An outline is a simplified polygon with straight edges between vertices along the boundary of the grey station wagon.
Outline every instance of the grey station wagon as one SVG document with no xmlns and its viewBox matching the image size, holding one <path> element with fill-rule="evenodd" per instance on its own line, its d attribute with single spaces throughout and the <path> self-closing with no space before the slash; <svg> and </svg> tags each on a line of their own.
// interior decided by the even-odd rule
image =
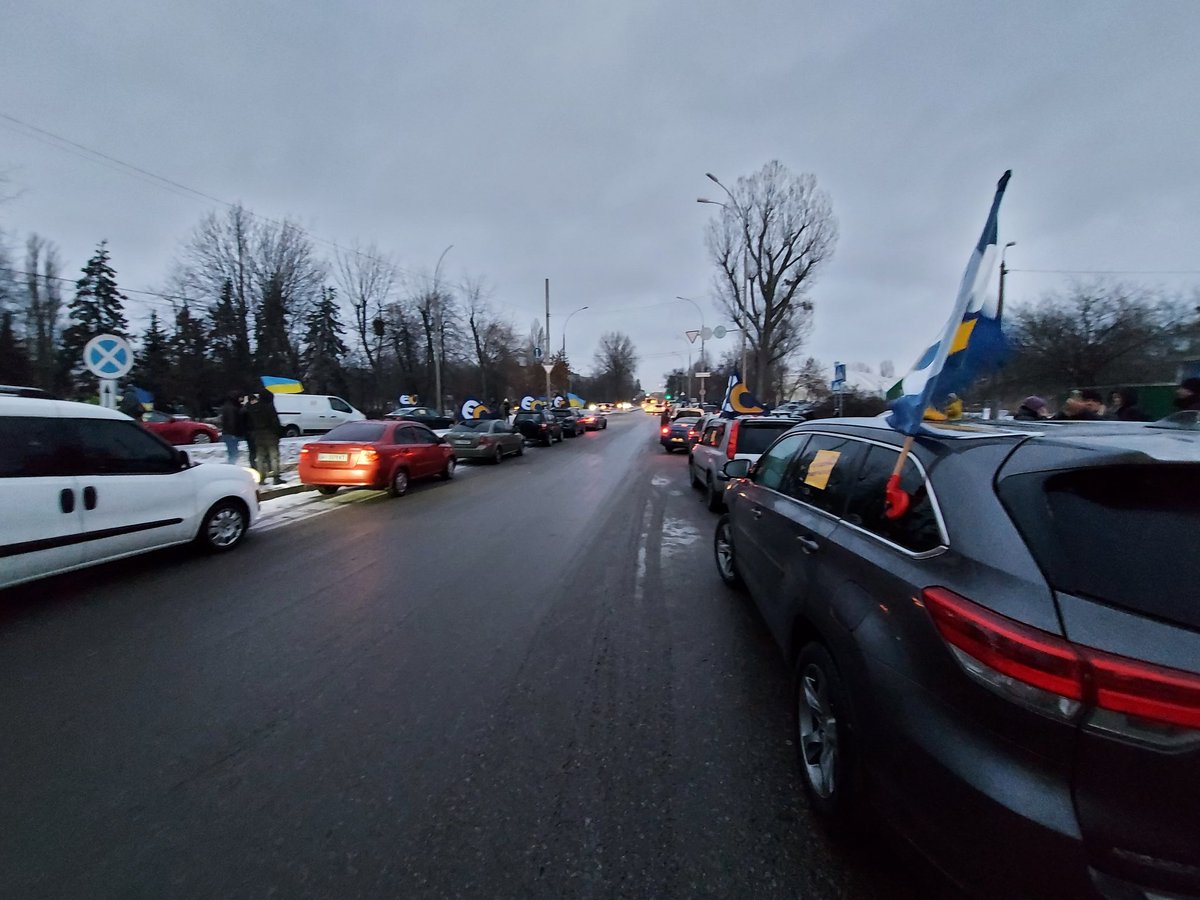
<svg viewBox="0 0 1200 900">
<path fill-rule="evenodd" d="M 780 437 L 753 466 L 740 459 L 724 464 L 732 481 L 714 541 L 718 571 L 728 584 L 743 582 L 796 674 L 796 736 L 803 779 L 813 807 L 839 825 L 869 814 L 882 817 L 972 893 L 1011 897 L 1175 897 L 1200 896 L 1200 431 L 1129 423 L 944 427 L 917 439 L 900 482 L 913 501 L 903 518 L 885 517 L 884 488 L 904 439 L 876 418 L 805 422 Z"/>
</svg>

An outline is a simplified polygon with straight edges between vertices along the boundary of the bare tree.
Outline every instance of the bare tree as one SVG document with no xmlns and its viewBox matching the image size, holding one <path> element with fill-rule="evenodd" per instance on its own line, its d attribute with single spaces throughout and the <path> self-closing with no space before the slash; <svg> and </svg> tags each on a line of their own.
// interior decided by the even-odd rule
<svg viewBox="0 0 1200 900">
<path fill-rule="evenodd" d="M 497 318 L 489 305 L 487 288 L 482 278 L 467 278 L 464 286 L 465 290 L 464 308 L 467 318 L 474 352 L 472 361 L 478 368 L 480 396 L 487 400 L 498 390 L 496 371 L 504 357 L 512 355 L 516 341 L 511 325 Z"/>
<path fill-rule="evenodd" d="M 31 234 L 26 241 L 26 258 L 25 265 L 26 291 L 25 332 L 33 376 L 38 385 L 48 390 L 53 387 L 58 366 L 58 341 L 61 330 L 60 319 L 62 312 L 62 283 L 59 276 L 61 266 L 58 251 L 54 245 L 38 234 Z"/>
<path fill-rule="evenodd" d="M 593 376 L 599 389 L 611 400 L 624 397 L 632 396 L 635 386 L 634 374 L 639 361 L 634 344 L 629 336 L 621 332 L 614 331 L 603 334 L 599 342 L 599 346 L 594 355 L 595 372 Z"/>
<path fill-rule="evenodd" d="M 369 368 L 378 376 L 385 336 L 384 308 L 390 301 L 395 282 L 395 266 L 372 244 L 363 249 L 356 244 L 348 251 L 337 251 L 335 258 L 335 274 L 343 294 L 349 301 L 353 314 L 353 330 Z"/>
<path fill-rule="evenodd" d="M 752 354 L 750 372 L 742 374 L 749 384 L 765 387 L 772 385 L 771 367 L 801 350 L 811 327 L 812 302 L 807 292 L 835 248 L 838 231 L 830 200 L 811 174 L 793 175 L 782 163 L 772 160 L 751 176 L 739 178 L 732 190 L 726 189 L 729 202 L 722 205 L 722 213 L 709 223 L 706 240 L 711 258 L 719 271 L 714 280 L 719 306 L 742 328 Z"/>
</svg>

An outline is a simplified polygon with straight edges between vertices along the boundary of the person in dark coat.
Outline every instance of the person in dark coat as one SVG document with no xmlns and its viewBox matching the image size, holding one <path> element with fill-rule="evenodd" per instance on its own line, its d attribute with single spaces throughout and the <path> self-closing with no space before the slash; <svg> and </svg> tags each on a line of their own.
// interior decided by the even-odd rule
<svg viewBox="0 0 1200 900">
<path fill-rule="evenodd" d="M 1175 407 L 1180 410 L 1195 410 L 1200 411 L 1200 378 L 1192 377 L 1183 380 L 1176 390 L 1176 398 L 1174 402 Z"/>
<path fill-rule="evenodd" d="M 137 420 L 141 420 L 145 408 L 139 399 L 135 388 L 131 385 L 127 385 L 124 390 L 118 406 L 119 411 Z"/>
<path fill-rule="evenodd" d="M 1049 418 L 1050 413 L 1046 403 L 1043 399 L 1035 395 L 1031 395 L 1024 399 L 1013 418 L 1017 420 L 1031 421 Z"/>
<path fill-rule="evenodd" d="M 285 483 L 280 475 L 279 441 L 282 428 L 274 403 L 273 394 L 269 391 L 259 392 L 257 401 L 250 406 L 250 424 L 255 446 L 257 469 L 260 475 L 261 483 L 266 483 L 269 476 L 276 485 Z"/>
<path fill-rule="evenodd" d="M 1124 421 L 1149 421 L 1149 417 L 1143 411 L 1138 404 L 1138 395 L 1135 389 L 1129 388 L 1118 388 L 1111 393 L 1110 400 L 1111 416 L 1117 420 Z"/>
<path fill-rule="evenodd" d="M 230 391 L 221 407 L 220 415 L 222 438 L 227 450 L 227 463 L 232 465 L 237 463 L 239 444 L 244 437 L 245 418 L 242 410 L 241 397 L 237 391 Z"/>
</svg>

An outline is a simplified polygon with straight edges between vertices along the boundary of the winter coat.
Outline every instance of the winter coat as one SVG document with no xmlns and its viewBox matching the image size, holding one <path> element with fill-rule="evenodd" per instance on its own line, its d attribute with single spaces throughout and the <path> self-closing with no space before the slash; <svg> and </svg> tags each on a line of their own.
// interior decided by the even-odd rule
<svg viewBox="0 0 1200 900">
<path fill-rule="evenodd" d="M 228 399 L 221 406 L 221 432 L 229 436 L 242 437 L 246 434 L 245 429 L 246 419 L 239 401 Z"/>
<path fill-rule="evenodd" d="M 250 406 L 249 411 L 250 428 L 259 443 L 269 438 L 278 439 L 282 431 L 282 427 L 272 399 L 261 399 Z"/>
</svg>

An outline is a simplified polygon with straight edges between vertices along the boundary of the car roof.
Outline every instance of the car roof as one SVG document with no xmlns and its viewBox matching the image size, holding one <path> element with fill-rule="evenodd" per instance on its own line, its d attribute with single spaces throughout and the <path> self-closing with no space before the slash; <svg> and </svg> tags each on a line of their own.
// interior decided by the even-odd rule
<svg viewBox="0 0 1200 900">
<path fill-rule="evenodd" d="M 0 416 L 49 417 L 131 420 L 128 416 L 116 410 L 108 409 L 97 405 L 72 401 L 54 400 L 36 397 L 24 397 L 0 395 Z"/>
</svg>

